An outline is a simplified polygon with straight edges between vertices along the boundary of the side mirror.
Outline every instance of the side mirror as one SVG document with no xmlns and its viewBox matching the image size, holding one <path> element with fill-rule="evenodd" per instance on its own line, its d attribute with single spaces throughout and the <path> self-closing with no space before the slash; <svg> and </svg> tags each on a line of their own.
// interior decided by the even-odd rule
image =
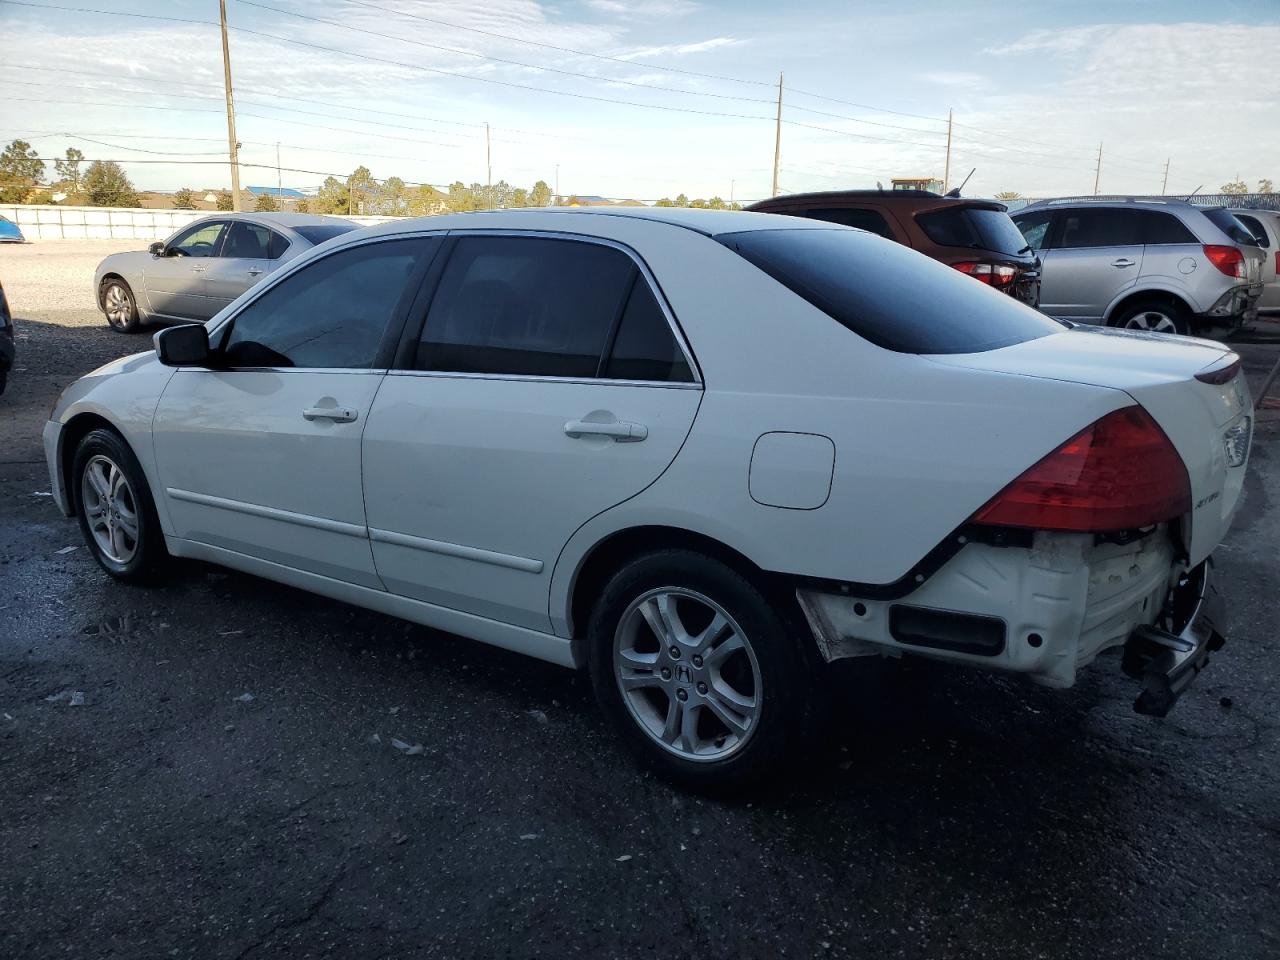
<svg viewBox="0 0 1280 960">
<path fill-rule="evenodd" d="M 149 251 L 153 257 L 157 257 L 164 256 L 165 252 L 165 247 L 163 241 L 158 241 L 152 243 L 149 247 Z"/>
<path fill-rule="evenodd" d="M 207 330 L 203 324 L 186 324 L 160 330 L 152 338 L 158 358 L 162 364 L 174 367 L 197 367 L 210 365 L 211 355 Z"/>
</svg>

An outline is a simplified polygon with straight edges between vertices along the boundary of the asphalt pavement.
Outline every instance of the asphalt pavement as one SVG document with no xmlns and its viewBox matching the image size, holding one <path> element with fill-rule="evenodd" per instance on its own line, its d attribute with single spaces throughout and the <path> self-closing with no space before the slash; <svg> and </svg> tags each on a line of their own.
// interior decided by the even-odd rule
<svg viewBox="0 0 1280 960">
<path fill-rule="evenodd" d="M 731 803 L 686 796 L 636 769 L 603 726 L 581 675 L 212 566 L 179 564 L 167 585 L 147 590 L 112 583 L 87 556 L 77 527 L 52 507 L 38 432 L 60 387 L 99 363 L 150 344 L 108 331 L 83 288 L 54 282 L 60 301 L 32 279 L 70 248 L 47 244 L 0 253 L 0 274 L 18 315 L 19 367 L 0 403 L 0 957 L 255 958 L 567 957 L 1272 958 L 1280 956 L 1280 670 L 1277 666 L 1280 422 L 1259 425 L 1242 510 L 1217 562 L 1230 613 L 1229 643 L 1165 721 L 1133 714 L 1134 686 L 1106 656 L 1065 693 L 985 674 L 914 663 L 850 663 L 838 712 L 806 768 L 765 793 Z M 1280 353 L 1275 343 L 1240 346 L 1256 384 Z M 84 267 L 64 264 L 66 276 L 79 283 Z"/>
</svg>

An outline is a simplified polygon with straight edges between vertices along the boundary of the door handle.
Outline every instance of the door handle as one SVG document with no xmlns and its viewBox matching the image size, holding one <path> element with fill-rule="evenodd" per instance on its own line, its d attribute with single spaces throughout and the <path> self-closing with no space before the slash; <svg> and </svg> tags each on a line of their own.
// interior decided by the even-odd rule
<svg viewBox="0 0 1280 960">
<path fill-rule="evenodd" d="M 250 276 L 254 277 L 258 276 L 264 272 L 262 269 L 254 267 L 256 268 L 251 268 L 247 271 Z"/>
<path fill-rule="evenodd" d="M 201 273 L 206 272 L 207 268 L 204 266 L 199 265 L 195 265 L 190 269 L 194 273 Z"/>
<path fill-rule="evenodd" d="M 585 436 L 604 436 L 611 437 L 617 442 L 638 442 L 644 440 L 648 435 L 647 427 L 641 424 L 623 421 L 601 422 L 578 420 L 569 420 L 564 426 L 564 432 L 568 437 L 576 439 Z"/>
<path fill-rule="evenodd" d="M 336 423 L 343 423 L 354 422 L 358 416 L 357 412 L 351 408 L 329 407 L 312 407 L 303 409 L 302 414 L 307 421 L 324 420 L 329 420 Z"/>
<path fill-rule="evenodd" d="M 1118 268 L 1122 268 L 1135 265 L 1135 261 L 1127 258 L 1119 258 L 1112 261 L 1111 265 Z"/>
</svg>

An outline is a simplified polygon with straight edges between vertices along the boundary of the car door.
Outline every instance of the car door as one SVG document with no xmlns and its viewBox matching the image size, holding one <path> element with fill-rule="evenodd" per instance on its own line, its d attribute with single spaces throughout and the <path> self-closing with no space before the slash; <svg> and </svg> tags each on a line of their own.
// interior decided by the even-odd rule
<svg viewBox="0 0 1280 960">
<path fill-rule="evenodd" d="M 226 220 L 201 220 L 166 242 L 161 255 L 151 257 L 143 272 L 143 282 L 149 313 L 180 319 L 203 320 L 212 316 L 212 311 L 208 311 L 206 277 L 209 266 L 218 255 L 228 224 Z"/>
<path fill-rule="evenodd" d="M 230 225 L 218 256 L 210 261 L 206 274 L 208 318 L 212 316 L 242 294 L 266 275 L 270 268 L 273 244 L 277 249 L 276 258 L 282 254 L 287 244 L 282 237 L 264 225 L 239 219 Z"/>
<path fill-rule="evenodd" d="M 1110 207 L 1082 207 L 1058 210 L 1049 248 L 1042 257 L 1040 310 L 1052 316 L 1090 323 L 1101 323 L 1105 309 L 1125 290 L 1134 286 L 1141 272 L 1143 253 L 1141 211 Z"/>
<path fill-rule="evenodd" d="M 574 531 L 591 517 L 639 493 L 667 469 L 690 430 L 702 392 L 677 327 L 647 271 L 630 252 L 603 242 L 550 235 L 463 235 L 449 241 L 422 334 L 406 347 L 378 393 L 364 436 L 364 490 L 377 572 L 392 592 L 477 615 L 550 633 L 549 583 L 558 555 Z"/>
<path fill-rule="evenodd" d="M 288 274 L 245 304 L 210 335 L 220 363 L 217 369 L 180 368 L 166 387 L 156 411 L 153 428 L 155 452 L 168 512 L 178 537 L 368 587 L 380 587 L 369 547 L 361 482 L 361 435 L 407 311 L 439 237 L 381 239 L 339 249 Z"/>
</svg>

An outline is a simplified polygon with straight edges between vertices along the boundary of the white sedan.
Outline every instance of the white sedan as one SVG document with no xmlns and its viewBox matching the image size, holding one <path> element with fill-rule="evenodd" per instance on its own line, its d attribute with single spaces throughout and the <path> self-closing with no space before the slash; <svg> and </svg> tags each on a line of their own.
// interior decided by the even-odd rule
<svg viewBox="0 0 1280 960">
<path fill-rule="evenodd" d="M 346 234 L 302 255 L 207 322 L 158 332 L 154 349 L 93 371 L 64 391 L 43 433 L 54 492 L 105 571 L 124 581 L 152 578 L 176 555 L 209 561 L 588 672 L 602 706 L 624 739 L 663 774 L 696 787 L 733 787 L 769 772 L 802 743 L 827 663 L 840 658 L 905 653 L 1014 673 L 1064 688 L 1104 649 L 1123 648 L 1123 667 L 1144 684 L 1135 708 L 1162 716 L 1222 641 L 1208 564 L 1239 503 L 1251 435 L 1252 405 L 1237 357 L 1219 343 L 1068 327 L 917 253 L 864 231 L 767 214 L 652 209 L 507 211 L 402 221 Z"/>
</svg>

